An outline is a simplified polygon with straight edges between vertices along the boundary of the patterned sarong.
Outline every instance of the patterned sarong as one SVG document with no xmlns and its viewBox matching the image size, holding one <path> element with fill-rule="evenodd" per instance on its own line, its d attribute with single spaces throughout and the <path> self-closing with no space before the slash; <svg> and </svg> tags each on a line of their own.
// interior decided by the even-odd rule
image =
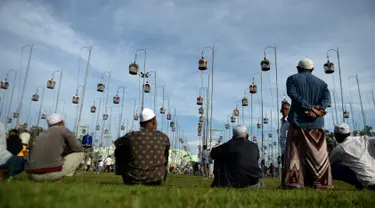
<svg viewBox="0 0 375 208">
<path fill-rule="evenodd" d="M 327 150 L 326 135 L 324 129 L 313 129 L 309 130 L 300 128 L 294 125 L 290 125 L 289 128 L 286 144 L 285 161 L 285 167 L 283 171 L 283 177 L 282 182 L 283 186 L 295 187 L 297 186 L 304 187 L 302 186 L 320 188 L 333 188 L 331 171 L 328 152 Z"/>
</svg>

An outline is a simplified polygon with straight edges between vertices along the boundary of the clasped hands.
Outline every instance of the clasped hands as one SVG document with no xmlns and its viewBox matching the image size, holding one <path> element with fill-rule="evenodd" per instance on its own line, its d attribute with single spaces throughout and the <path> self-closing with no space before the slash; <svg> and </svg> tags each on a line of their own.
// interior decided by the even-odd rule
<svg viewBox="0 0 375 208">
<path fill-rule="evenodd" d="M 321 116 L 325 116 L 326 114 L 326 112 L 322 107 L 318 106 L 313 106 L 313 108 L 311 110 L 307 111 L 304 112 L 308 115 L 307 116 L 310 120 L 314 120 L 318 117 Z"/>
</svg>

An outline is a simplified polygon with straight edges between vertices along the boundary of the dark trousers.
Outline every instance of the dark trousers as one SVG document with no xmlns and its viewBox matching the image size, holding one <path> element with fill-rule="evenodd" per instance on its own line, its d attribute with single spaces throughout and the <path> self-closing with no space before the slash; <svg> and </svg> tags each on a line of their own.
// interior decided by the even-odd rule
<svg viewBox="0 0 375 208">
<path fill-rule="evenodd" d="M 138 185 L 155 186 L 159 186 L 163 185 L 165 181 L 161 180 L 160 180 L 149 182 L 134 181 L 127 178 L 123 175 L 122 174 L 122 178 L 125 185 Z"/>
<path fill-rule="evenodd" d="M 0 169 L 5 169 L 8 171 L 6 172 L 5 173 L 5 178 L 12 177 L 10 176 L 15 176 L 16 174 L 21 173 L 24 169 L 24 158 L 22 157 L 13 155 L 5 164 L 0 165 Z"/>
<path fill-rule="evenodd" d="M 358 180 L 355 173 L 348 167 L 344 165 L 336 163 L 335 164 L 331 164 L 332 177 L 334 180 L 338 180 L 343 181 L 352 185 L 353 185 L 358 189 L 363 189 L 364 187 Z M 370 189 L 375 189 L 375 185 L 371 185 L 371 186 L 366 187 Z"/>
</svg>

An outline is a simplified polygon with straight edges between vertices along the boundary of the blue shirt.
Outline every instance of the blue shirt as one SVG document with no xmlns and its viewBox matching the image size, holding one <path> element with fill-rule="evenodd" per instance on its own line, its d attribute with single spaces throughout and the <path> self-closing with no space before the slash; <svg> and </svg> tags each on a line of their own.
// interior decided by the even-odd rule
<svg viewBox="0 0 375 208">
<path fill-rule="evenodd" d="M 319 106 L 325 109 L 331 104 L 330 92 L 327 85 L 324 81 L 313 75 L 307 71 L 303 71 L 305 72 L 300 72 L 289 77 L 288 77 L 286 85 L 288 96 L 292 99 L 290 111 L 288 116 L 288 120 L 290 124 L 294 124 L 298 127 L 308 129 L 319 129 L 324 128 L 324 117 L 317 117 L 314 121 L 309 120 L 309 119 L 305 113 L 306 110 L 311 110 L 313 106 Z"/>
<path fill-rule="evenodd" d="M 289 123 L 286 118 L 282 118 L 281 120 L 280 137 L 280 145 L 282 154 L 284 154 L 285 149 L 286 145 L 287 133 L 289 127 Z"/>
</svg>

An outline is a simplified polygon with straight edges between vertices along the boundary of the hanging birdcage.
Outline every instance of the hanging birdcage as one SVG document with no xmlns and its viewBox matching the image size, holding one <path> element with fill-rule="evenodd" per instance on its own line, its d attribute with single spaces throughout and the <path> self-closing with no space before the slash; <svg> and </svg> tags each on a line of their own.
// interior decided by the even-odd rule
<svg viewBox="0 0 375 208">
<path fill-rule="evenodd" d="M 144 85 L 144 92 L 146 93 L 150 93 L 151 89 L 151 86 L 147 80 L 146 83 Z"/>
<path fill-rule="evenodd" d="M 203 57 L 199 60 L 198 64 L 199 62 L 199 70 L 203 71 L 207 70 L 207 60 L 202 56 Z"/>
<path fill-rule="evenodd" d="M 135 61 L 134 63 L 129 64 L 129 74 L 133 75 L 137 75 L 139 68 L 138 63 L 137 65 Z"/>
<path fill-rule="evenodd" d="M 236 122 L 236 118 L 237 117 L 233 116 L 231 118 L 231 123 L 235 123 Z"/>
<path fill-rule="evenodd" d="M 204 122 L 204 116 L 202 114 L 199 118 L 199 122 Z"/>
<path fill-rule="evenodd" d="M 203 97 L 202 96 L 198 96 L 197 99 L 197 105 L 203 105 Z"/>
<path fill-rule="evenodd" d="M 167 115 L 167 120 L 171 120 L 171 113 L 169 111 Z"/>
<path fill-rule="evenodd" d="M 239 111 L 237 107 L 236 108 L 235 110 L 234 108 L 233 115 L 235 116 L 239 116 Z"/>
<path fill-rule="evenodd" d="M 180 143 L 184 143 L 184 139 L 183 138 L 179 138 Z"/>
<path fill-rule="evenodd" d="M 273 145 L 276 146 L 277 144 L 277 142 L 274 142 Z"/>
<path fill-rule="evenodd" d="M 230 128 L 230 124 L 225 124 L 225 128 L 228 129 Z"/>
<path fill-rule="evenodd" d="M 198 150 L 201 150 L 201 145 L 198 145 Z"/>
<path fill-rule="evenodd" d="M 356 130 L 353 131 L 353 136 L 357 136 L 359 132 Z"/>
<path fill-rule="evenodd" d="M 123 124 L 120 129 L 123 131 L 124 129 L 125 131 L 125 126 Z"/>
<path fill-rule="evenodd" d="M 47 88 L 50 89 L 54 89 L 55 87 L 56 82 L 52 79 L 51 79 L 47 81 Z"/>
<path fill-rule="evenodd" d="M 9 81 L 8 83 L 7 79 L 4 80 L 0 82 L 2 83 L 0 85 L 1 85 L 1 89 L 7 90 L 9 86 Z"/>
<path fill-rule="evenodd" d="M 345 110 L 343 113 L 344 114 L 344 118 L 346 118 L 346 119 L 350 117 L 350 113 L 349 112 Z"/>
<path fill-rule="evenodd" d="M 108 135 L 107 134 L 109 133 L 108 129 L 105 129 L 104 134 Z"/>
<path fill-rule="evenodd" d="M 267 146 L 262 147 L 265 149 L 263 150 L 267 150 Z"/>
<path fill-rule="evenodd" d="M 13 118 L 18 118 L 19 117 L 19 113 L 18 112 L 14 112 L 13 114 Z"/>
<path fill-rule="evenodd" d="M 12 123 L 12 118 L 8 117 L 7 121 L 8 123 Z"/>
<path fill-rule="evenodd" d="M 268 124 L 268 120 L 269 121 L 267 117 L 266 116 L 263 120 L 264 125 L 265 124 Z"/>
<path fill-rule="evenodd" d="M 105 88 L 105 85 L 101 82 L 97 84 L 97 91 L 100 92 L 104 92 Z"/>
<path fill-rule="evenodd" d="M 266 58 L 265 56 L 263 60 L 262 60 L 260 64 L 261 66 L 262 71 L 269 71 L 270 69 L 270 61 L 266 59 Z"/>
<path fill-rule="evenodd" d="M 47 115 L 43 113 L 41 116 L 41 119 L 46 119 Z"/>
<path fill-rule="evenodd" d="M 253 142 L 257 142 L 257 137 L 255 136 L 253 136 Z"/>
<path fill-rule="evenodd" d="M 108 118 L 108 114 L 103 114 L 103 120 L 107 120 Z"/>
<path fill-rule="evenodd" d="M 175 132 L 176 130 L 176 128 L 174 127 L 172 127 L 172 132 Z"/>
<path fill-rule="evenodd" d="M 174 121 L 171 121 L 170 123 L 170 127 L 173 128 L 175 127 L 175 125 Z"/>
<path fill-rule="evenodd" d="M 28 127 L 28 123 L 24 123 L 23 126 L 24 129 L 27 129 Z"/>
<path fill-rule="evenodd" d="M 260 129 L 261 127 L 261 123 L 258 122 L 257 124 L 257 128 Z"/>
<path fill-rule="evenodd" d="M 327 61 L 324 65 L 324 70 L 326 74 L 329 74 L 334 73 L 334 64 L 328 60 Z"/>
<path fill-rule="evenodd" d="M 248 106 L 248 100 L 245 96 L 242 100 L 242 106 Z"/>
<path fill-rule="evenodd" d="M 36 93 L 32 95 L 32 101 L 37 102 L 39 99 L 39 95 Z"/>
<path fill-rule="evenodd" d="M 137 121 L 139 117 L 137 112 L 136 112 L 133 117 L 135 121 Z"/>
<path fill-rule="evenodd" d="M 100 126 L 98 124 L 96 127 L 97 132 L 99 129 L 100 131 Z"/>
<path fill-rule="evenodd" d="M 165 114 L 166 110 L 163 106 L 160 108 L 160 114 Z"/>
<path fill-rule="evenodd" d="M 119 104 L 120 102 L 120 97 L 117 95 L 113 97 L 113 103 L 115 104 Z"/>
<path fill-rule="evenodd" d="M 200 115 L 203 115 L 204 113 L 204 108 L 202 107 L 200 107 L 198 111 Z"/>
<path fill-rule="evenodd" d="M 96 107 L 94 104 L 92 107 L 91 105 L 90 111 L 91 113 L 95 113 L 97 108 Z"/>
<path fill-rule="evenodd" d="M 79 98 L 77 94 L 73 96 L 72 101 L 73 104 L 78 104 L 79 102 Z"/>
<path fill-rule="evenodd" d="M 202 127 L 198 127 L 198 136 L 202 136 Z"/>
<path fill-rule="evenodd" d="M 268 132 L 268 137 L 271 138 L 272 138 L 273 134 L 270 132 L 269 134 Z"/>
<path fill-rule="evenodd" d="M 198 128 L 202 128 L 203 124 L 203 122 L 198 122 Z"/>
<path fill-rule="evenodd" d="M 255 83 L 251 83 L 253 84 L 250 84 L 249 88 L 249 92 L 252 94 L 256 94 L 257 92 L 257 85 Z"/>
</svg>

